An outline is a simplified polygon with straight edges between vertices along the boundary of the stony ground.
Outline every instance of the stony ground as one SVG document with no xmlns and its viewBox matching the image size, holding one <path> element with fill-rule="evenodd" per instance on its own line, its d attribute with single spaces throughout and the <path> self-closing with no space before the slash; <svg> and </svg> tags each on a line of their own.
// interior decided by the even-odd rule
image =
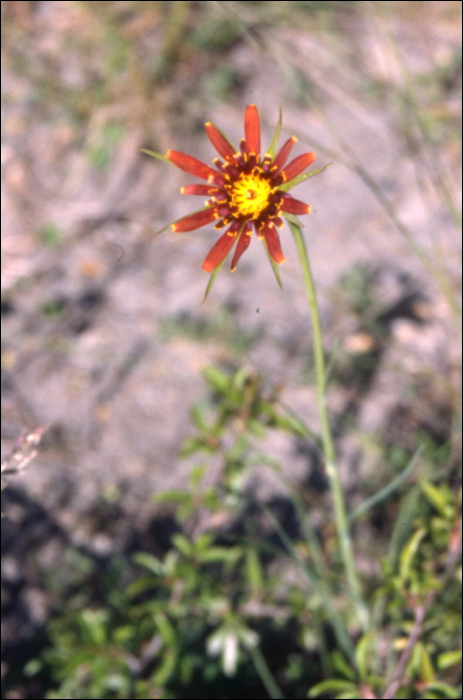
<svg viewBox="0 0 463 700">
<path fill-rule="evenodd" d="M 191 234 L 153 233 L 197 206 L 179 193 L 179 186 L 193 180 L 169 165 L 143 155 L 139 148 L 182 150 L 208 162 L 215 156 L 202 127 L 207 118 L 215 121 L 235 143 L 241 139 L 245 104 L 256 103 L 261 115 L 264 141 L 269 140 L 282 105 L 285 133 L 299 136 L 298 152 L 316 150 L 318 166 L 334 162 L 328 170 L 300 186 L 296 196 L 314 207 L 304 229 L 319 293 L 327 353 L 337 346 L 342 358 L 370 357 L 373 364 L 364 383 L 336 382 L 330 391 L 330 405 L 339 427 L 338 449 L 345 482 L 355 501 L 356 483 L 374 468 L 387 469 L 378 457 L 378 443 L 400 439 L 419 426 L 447 437 L 461 362 L 452 301 L 459 298 L 461 241 L 454 217 L 460 206 L 460 112 L 461 84 L 460 3 L 397 3 L 387 16 L 370 9 L 298 20 L 261 15 L 248 3 L 219 3 L 207 19 L 242 22 L 247 28 L 221 49 L 194 49 L 186 30 L 172 28 L 172 47 L 163 29 L 166 19 L 153 2 L 144 15 L 123 8 L 131 3 L 105 3 L 99 14 L 84 3 L 53 2 L 4 4 L 2 200 L 2 454 L 8 454 L 21 432 L 48 425 L 38 458 L 5 492 L 4 550 L 6 591 L 18 590 L 29 575 L 29 597 L 23 597 L 23 625 L 48 615 L 35 568 L 24 563 L 34 548 L 40 552 L 39 570 L 55 561 L 65 542 L 103 554 L 126 546 L 134 532 L 143 532 L 156 515 L 151 493 L 185 484 L 190 463 L 178 459 L 181 443 L 192 431 L 188 410 L 207 390 L 199 370 L 205 365 L 243 364 L 261 373 L 310 426 L 318 427 L 310 368 L 310 326 L 299 269 L 289 230 L 281 238 L 287 261 L 281 270 L 284 290 L 279 290 L 260 243 L 255 239 L 233 275 L 224 266 L 206 303 L 201 304 L 208 277 L 200 266 L 215 237 L 212 226 Z M 296 483 L 306 482 L 311 467 L 307 451 L 277 434 L 265 444 Z M 365 282 L 373 299 L 368 313 L 382 321 L 385 333 L 379 345 L 353 310 L 339 281 L 347 275 L 358 297 Z M 257 497 L 267 499 L 282 488 L 265 466 L 255 468 L 250 485 Z M 155 82 L 156 56 L 172 60 L 168 74 Z M 436 144 L 426 142 L 418 126 L 425 122 Z M 111 6 L 118 23 L 117 30 L 105 16 Z M 181 27 L 195 25 L 195 6 Z M 16 617 L 6 636 L 17 634 Z M 108 521 L 97 514 L 112 507 Z"/>
</svg>

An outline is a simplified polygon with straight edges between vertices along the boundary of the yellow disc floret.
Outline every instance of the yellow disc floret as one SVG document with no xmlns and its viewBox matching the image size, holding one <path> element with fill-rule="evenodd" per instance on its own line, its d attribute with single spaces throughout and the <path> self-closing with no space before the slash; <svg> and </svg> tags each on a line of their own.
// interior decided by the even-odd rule
<svg viewBox="0 0 463 700">
<path fill-rule="evenodd" d="M 270 203 L 270 197 L 273 191 L 271 184 L 258 173 L 241 174 L 238 179 L 225 186 L 228 191 L 230 199 L 229 203 L 233 213 L 249 220 L 257 219 Z"/>
</svg>

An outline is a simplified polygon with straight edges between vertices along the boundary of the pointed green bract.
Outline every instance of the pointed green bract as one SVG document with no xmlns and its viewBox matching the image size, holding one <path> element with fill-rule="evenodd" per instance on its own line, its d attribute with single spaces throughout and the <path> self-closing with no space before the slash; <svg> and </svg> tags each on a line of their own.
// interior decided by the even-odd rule
<svg viewBox="0 0 463 700">
<path fill-rule="evenodd" d="M 300 227 L 300 228 L 304 228 L 304 224 L 298 219 L 298 217 L 293 214 L 287 213 L 282 213 L 283 217 L 289 222 L 294 224 Z"/>
<path fill-rule="evenodd" d="M 140 151 L 148 155 L 170 163 L 171 162 L 167 157 L 160 153 L 145 149 L 140 149 Z"/>
<path fill-rule="evenodd" d="M 227 256 L 226 256 L 220 264 L 211 272 L 210 277 L 205 293 L 203 300 L 201 303 L 202 304 L 205 302 L 218 274 L 226 260 Z"/>
<path fill-rule="evenodd" d="M 286 182 L 279 186 L 279 190 L 287 192 L 295 186 L 316 175 L 327 169 L 333 163 L 330 163 L 325 166 L 316 170 L 306 173 L 301 174 L 294 178 Z"/>
<path fill-rule="evenodd" d="M 278 144 L 282 123 L 282 111 L 280 107 L 279 119 L 275 128 L 275 130 L 268 148 L 266 154 L 270 155 L 273 161 L 276 155 Z"/>
<path fill-rule="evenodd" d="M 267 245 L 265 240 L 263 237 L 262 241 L 270 263 L 272 267 L 274 273 L 278 284 L 281 289 L 283 289 L 283 288 L 279 271 L 278 266 L 278 265 L 271 257 L 269 253 Z"/>
</svg>

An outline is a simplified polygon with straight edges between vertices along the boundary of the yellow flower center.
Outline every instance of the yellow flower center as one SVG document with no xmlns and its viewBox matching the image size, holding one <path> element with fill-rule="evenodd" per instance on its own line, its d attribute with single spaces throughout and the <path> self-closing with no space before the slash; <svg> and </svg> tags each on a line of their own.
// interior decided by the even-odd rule
<svg viewBox="0 0 463 700">
<path fill-rule="evenodd" d="M 227 188 L 230 199 L 230 205 L 237 210 L 236 214 L 248 219 L 257 219 L 269 204 L 269 199 L 273 189 L 268 180 L 261 177 L 259 173 L 241 174 L 238 179 L 230 184 Z"/>
</svg>

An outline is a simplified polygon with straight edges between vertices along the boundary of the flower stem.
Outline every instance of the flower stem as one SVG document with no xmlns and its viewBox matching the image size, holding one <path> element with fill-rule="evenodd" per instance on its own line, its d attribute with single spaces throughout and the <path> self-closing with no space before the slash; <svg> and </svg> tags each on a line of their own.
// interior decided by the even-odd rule
<svg viewBox="0 0 463 700">
<path fill-rule="evenodd" d="M 312 324 L 314 353 L 317 387 L 317 401 L 319 416 L 321 424 L 321 433 L 326 472 L 328 477 L 332 494 L 337 530 L 343 562 L 351 595 L 356 604 L 364 624 L 365 622 L 365 609 L 361 599 L 361 591 L 353 556 L 343 493 L 337 465 L 333 440 L 328 415 L 326 401 L 326 382 L 325 365 L 320 317 L 317 303 L 315 287 L 302 230 L 294 223 L 289 221 L 298 254 L 303 276 L 304 284 L 309 304 L 309 308 Z"/>
</svg>

